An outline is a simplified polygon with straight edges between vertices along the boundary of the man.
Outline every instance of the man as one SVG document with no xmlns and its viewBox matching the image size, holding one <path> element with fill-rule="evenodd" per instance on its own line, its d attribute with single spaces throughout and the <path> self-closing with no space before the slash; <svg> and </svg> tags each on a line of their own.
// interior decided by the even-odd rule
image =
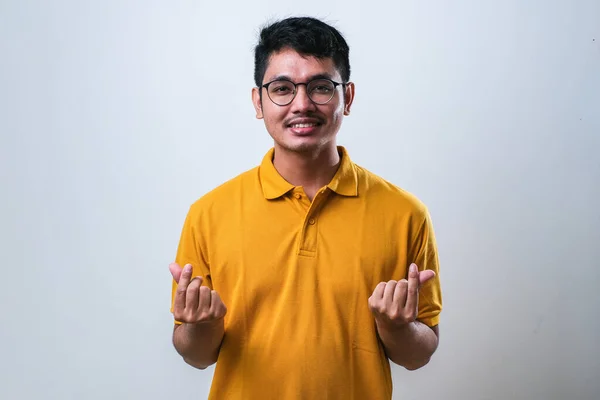
<svg viewBox="0 0 600 400">
<path fill-rule="evenodd" d="M 349 115 L 356 86 L 350 81 L 349 47 L 337 29 L 313 18 L 289 18 L 263 28 L 255 53 L 255 84 L 251 94 L 257 118 L 262 119 L 274 142 L 259 166 L 242 174 L 203 196 L 191 206 L 184 224 L 175 263 L 170 265 L 173 281 L 174 347 L 187 363 L 202 370 L 216 362 L 210 399 L 388 399 L 393 395 L 389 360 L 411 370 L 424 366 L 437 348 L 441 299 L 436 244 L 428 210 L 417 198 L 350 161 L 347 150 L 335 142 L 344 116 Z"/>
</svg>

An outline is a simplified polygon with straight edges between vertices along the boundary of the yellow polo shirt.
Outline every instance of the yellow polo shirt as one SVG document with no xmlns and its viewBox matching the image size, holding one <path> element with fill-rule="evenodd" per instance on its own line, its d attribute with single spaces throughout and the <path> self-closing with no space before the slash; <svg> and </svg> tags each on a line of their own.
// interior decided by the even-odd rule
<svg viewBox="0 0 600 400">
<path fill-rule="evenodd" d="M 420 292 L 418 320 L 430 326 L 437 325 L 442 304 L 435 237 L 427 209 L 417 198 L 352 162 L 343 146 L 338 146 L 342 161 L 336 175 L 310 202 L 301 187 L 295 187 L 283 179 L 272 165 L 274 149 L 270 149 L 259 166 L 240 175 L 208 193 L 191 206 L 185 221 L 176 258 L 180 265 L 192 263 L 194 274 L 206 277 L 205 283 L 219 293 L 228 310 L 225 320 L 225 334 L 216 366 L 209 398 L 233 400 L 342 399 L 390 399 L 392 395 L 390 365 L 377 335 L 368 299 L 379 282 L 406 278 L 410 262 L 415 262 L 421 269 L 436 270 L 436 277 L 424 285 Z M 173 282 L 173 298 L 177 285 Z"/>
</svg>

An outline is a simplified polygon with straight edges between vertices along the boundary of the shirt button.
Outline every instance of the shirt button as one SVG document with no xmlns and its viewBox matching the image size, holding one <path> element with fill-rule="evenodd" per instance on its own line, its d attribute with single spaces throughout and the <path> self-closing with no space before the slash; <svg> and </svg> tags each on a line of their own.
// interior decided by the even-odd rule
<svg viewBox="0 0 600 400">
<path fill-rule="evenodd" d="M 302 195 L 298 193 L 297 192 L 294 196 L 296 197 L 294 198 L 301 199 L 302 197 Z"/>
<path fill-rule="evenodd" d="M 315 220 L 312 218 L 310 218 L 308 222 L 309 222 L 310 225 L 314 225 L 315 224 Z"/>
</svg>

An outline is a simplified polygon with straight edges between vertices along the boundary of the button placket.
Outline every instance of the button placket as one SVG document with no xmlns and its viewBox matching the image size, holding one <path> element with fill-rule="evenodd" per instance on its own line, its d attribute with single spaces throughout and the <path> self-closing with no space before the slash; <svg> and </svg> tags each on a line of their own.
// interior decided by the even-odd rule
<svg viewBox="0 0 600 400">
<path fill-rule="evenodd" d="M 306 195 L 301 187 L 296 187 L 288 194 L 288 198 L 291 202 L 293 206 L 300 214 L 300 215 L 305 216 L 308 211 L 310 207 L 310 203 Z"/>
<path fill-rule="evenodd" d="M 318 192 L 308 210 L 304 222 L 300 240 L 299 254 L 307 256 L 312 256 L 316 255 L 317 248 L 318 226 L 318 215 L 323 206 L 328 194 L 325 188 Z"/>
</svg>

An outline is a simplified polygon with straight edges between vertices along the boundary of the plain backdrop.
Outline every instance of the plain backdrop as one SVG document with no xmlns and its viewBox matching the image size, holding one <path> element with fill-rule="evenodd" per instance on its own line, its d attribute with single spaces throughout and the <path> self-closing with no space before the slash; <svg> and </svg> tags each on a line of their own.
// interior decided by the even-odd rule
<svg viewBox="0 0 600 400">
<path fill-rule="evenodd" d="M 260 27 L 271 20 L 292 15 L 318 16 L 341 30 L 351 46 L 352 79 L 356 84 L 356 101 L 339 134 L 339 144 L 347 147 L 354 161 L 418 196 L 430 208 L 439 243 L 444 300 L 440 347 L 430 364 L 414 373 L 393 366 L 394 399 L 553 400 L 592 400 L 600 398 L 600 294 L 600 4 L 599 0 L 559 1 L 413 1 L 387 2 L 306 1 L 301 4 L 262 0 L 251 2 L 157 1 L 50 1 L 2 0 L 0 4 L 0 258 L 3 264 L 0 285 L 0 399 L 206 399 L 213 370 L 198 371 L 186 365 L 172 349 L 171 280 L 167 265 L 174 257 L 183 220 L 190 204 L 215 186 L 258 164 L 272 143 L 252 107 L 253 48 Z"/>
</svg>

